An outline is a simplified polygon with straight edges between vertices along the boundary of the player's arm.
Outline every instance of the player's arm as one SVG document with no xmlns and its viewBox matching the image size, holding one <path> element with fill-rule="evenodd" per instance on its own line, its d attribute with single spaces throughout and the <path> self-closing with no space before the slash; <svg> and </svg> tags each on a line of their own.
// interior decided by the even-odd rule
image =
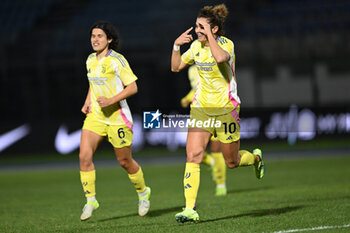
<svg viewBox="0 0 350 233">
<path fill-rule="evenodd" d="M 181 99 L 181 106 L 184 108 L 188 107 L 188 106 L 192 101 L 194 97 L 195 91 L 192 89 L 186 96 Z"/>
<path fill-rule="evenodd" d="M 187 34 L 194 28 L 192 27 L 191 27 L 183 33 L 176 39 L 174 43 L 174 47 L 172 51 L 171 64 L 171 71 L 174 72 L 178 72 L 182 70 L 186 67 L 188 65 L 181 60 L 180 46 L 186 43 L 190 43 L 193 39 L 192 35 L 191 34 Z"/>
<path fill-rule="evenodd" d="M 81 109 L 81 113 L 82 111 L 85 115 L 86 114 L 90 111 L 89 110 L 91 103 L 91 91 L 89 87 L 88 93 L 83 106 Z"/>
<path fill-rule="evenodd" d="M 211 26 L 207 23 L 205 23 L 204 25 L 203 23 L 204 30 L 206 34 L 212 54 L 217 63 L 223 63 L 229 61 L 230 57 L 229 53 L 220 47 L 215 38 L 212 32 L 212 30 Z"/>
<path fill-rule="evenodd" d="M 100 107 L 102 108 L 107 107 L 121 101 L 122 100 L 126 99 L 135 94 L 138 92 L 138 88 L 136 82 L 137 81 L 134 81 L 126 86 L 121 92 L 114 96 L 110 98 L 107 98 L 103 96 L 99 96 L 97 99 L 97 101 Z"/>
</svg>

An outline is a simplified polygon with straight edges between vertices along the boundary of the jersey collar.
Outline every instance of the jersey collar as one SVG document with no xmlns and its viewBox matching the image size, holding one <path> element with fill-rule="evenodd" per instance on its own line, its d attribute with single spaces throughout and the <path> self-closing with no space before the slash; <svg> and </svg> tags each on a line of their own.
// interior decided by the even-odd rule
<svg viewBox="0 0 350 233">
<path fill-rule="evenodd" d="M 108 57 L 112 51 L 112 49 L 109 49 L 105 56 L 106 57 Z"/>
</svg>

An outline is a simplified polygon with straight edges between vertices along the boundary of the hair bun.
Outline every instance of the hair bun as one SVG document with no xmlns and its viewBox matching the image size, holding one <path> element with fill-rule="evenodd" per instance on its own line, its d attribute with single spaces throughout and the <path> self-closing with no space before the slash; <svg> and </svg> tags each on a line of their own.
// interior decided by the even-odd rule
<svg viewBox="0 0 350 233">
<path fill-rule="evenodd" d="M 225 5 L 226 4 L 222 4 L 214 6 L 213 11 L 213 13 L 223 21 L 225 21 L 226 18 L 228 14 L 228 11 Z"/>
</svg>

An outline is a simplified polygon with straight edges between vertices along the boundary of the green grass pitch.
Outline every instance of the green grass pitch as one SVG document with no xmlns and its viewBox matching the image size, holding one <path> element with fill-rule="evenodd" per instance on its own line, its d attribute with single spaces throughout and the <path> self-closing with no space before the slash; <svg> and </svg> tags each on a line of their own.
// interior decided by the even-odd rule
<svg viewBox="0 0 350 233">
<path fill-rule="evenodd" d="M 350 223 L 350 156 L 316 157 L 308 159 L 301 158 L 266 161 L 266 176 L 261 180 L 256 180 L 252 167 L 229 170 L 227 175 L 228 195 L 224 197 L 214 197 L 215 186 L 205 165 L 201 166 L 201 182 L 197 202 L 197 207 L 201 222 L 180 224 L 175 221 L 174 216 L 184 205 L 184 200 L 182 183 L 184 168 L 184 164 L 164 165 L 144 165 L 143 169 L 147 185 L 152 187 L 151 210 L 146 217 L 137 216 L 137 196 L 124 170 L 119 167 L 97 167 L 97 198 L 101 205 L 90 220 L 83 222 L 79 219 L 85 200 L 79 178 L 79 171 L 75 169 L 0 172 L 0 232 L 19 232 L 23 233 L 54 232 L 168 232 L 282 232 L 288 230 L 309 228 L 306 232 L 349 232 L 350 228 L 346 226 Z M 346 227 L 318 230 L 309 230 L 313 227 L 332 226 L 345 226 Z"/>
</svg>

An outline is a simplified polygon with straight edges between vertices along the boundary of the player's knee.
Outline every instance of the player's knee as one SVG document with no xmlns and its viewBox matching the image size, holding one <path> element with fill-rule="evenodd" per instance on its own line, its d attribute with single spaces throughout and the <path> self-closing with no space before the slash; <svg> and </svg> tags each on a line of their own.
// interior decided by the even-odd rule
<svg viewBox="0 0 350 233">
<path fill-rule="evenodd" d="M 239 162 L 234 160 L 230 160 L 232 161 L 225 161 L 227 167 L 231 169 L 234 168 L 238 167 L 239 166 Z"/>
<path fill-rule="evenodd" d="M 194 150 L 188 150 L 187 153 L 187 162 L 192 163 L 198 163 L 198 164 L 200 163 L 202 159 L 204 154 L 204 150 L 202 149 L 198 149 Z"/>
<path fill-rule="evenodd" d="M 82 168 L 86 168 L 91 167 L 93 163 L 92 160 L 92 156 L 90 156 L 90 154 L 86 152 L 81 152 L 79 153 L 79 157 L 80 167 Z"/>
<path fill-rule="evenodd" d="M 120 157 L 119 156 L 118 161 L 121 167 L 124 167 L 122 168 L 127 169 L 129 166 L 130 168 L 131 160 L 131 159 L 127 157 Z"/>
</svg>

